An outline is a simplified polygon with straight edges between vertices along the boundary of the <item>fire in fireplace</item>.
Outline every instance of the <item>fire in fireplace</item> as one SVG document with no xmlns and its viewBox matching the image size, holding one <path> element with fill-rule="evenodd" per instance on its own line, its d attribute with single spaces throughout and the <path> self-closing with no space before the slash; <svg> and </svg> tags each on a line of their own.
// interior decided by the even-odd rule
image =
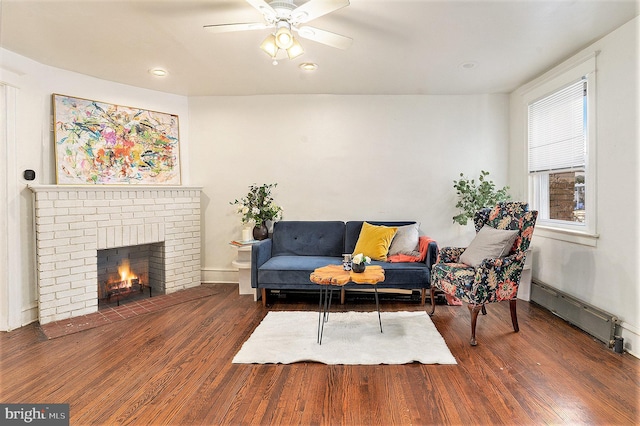
<svg viewBox="0 0 640 426">
<path fill-rule="evenodd" d="M 118 277 L 110 277 L 104 286 L 103 295 L 102 299 L 106 299 L 106 301 L 111 302 L 115 298 L 118 305 L 121 297 L 126 297 L 136 292 L 140 293 L 144 293 L 145 288 L 149 288 L 149 296 L 152 297 L 152 289 L 144 279 L 131 271 L 129 259 L 124 259 L 118 268 Z"/>
<path fill-rule="evenodd" d="M 159 260 L 164 257 L 160 255 L 164 247 L 163 243 L 122 247 L 98 251 L 98 304 L 104 306 L 115 302 L 117 305 L 143 297 L 151 297 L 154 293 L 159 294 L 164 293 L 163 267 Z"/>
</svg>

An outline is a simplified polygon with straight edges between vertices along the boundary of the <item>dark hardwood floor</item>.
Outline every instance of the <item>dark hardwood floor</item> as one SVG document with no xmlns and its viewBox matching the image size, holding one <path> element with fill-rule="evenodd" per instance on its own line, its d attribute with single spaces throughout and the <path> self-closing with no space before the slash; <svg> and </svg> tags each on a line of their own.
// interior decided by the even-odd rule
<svg viewBox="0 0 640 426">
<path fill-rule="evenodd" d="M 193 425 L 301 424 L 305 425 L 478 424 L 573 424 L 629 425 L 640 423 L 639 394 L 640 361 L 628 354 L 615 354 L 599 342 L 541 308 L 523 301 L 518 303 L 520 333 L 512 333 L 508 303 L 489 305 L 488 315 L 478 318 L 478 347 L 469 346 L 470 316 L 466 307 L 438 306 L 433 320 L 459 364 L 452 366 L 411 364 L 406 365 L 353 366 L 300 363 L 289 365 L 234 365 L 230 361 L 268 311 L 249 296 L 239 296 L 237 285 L 215 285 L 214 295 L 141 316 L 47 341 L 36 323 L 0 336 L 0 403 L 70 403 L 71 425 Z M 316 310 L 316 303 L 304 299 L 288 298 L 274 301 L 272 310 Z M 383 310 L 421 310 L 419 301 L 383 301 Z M 376 305 L 366 300 L 349 301 L 333 307 L 346 310 L 373 310 Z"/>
</svg>

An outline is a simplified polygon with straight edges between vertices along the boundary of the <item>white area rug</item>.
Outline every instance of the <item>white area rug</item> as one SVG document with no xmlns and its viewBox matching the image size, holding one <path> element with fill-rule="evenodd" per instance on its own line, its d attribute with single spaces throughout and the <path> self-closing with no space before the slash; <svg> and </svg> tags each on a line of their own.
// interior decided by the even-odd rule
<svg viewBox="0 0 640 426">
<path fill-rule="evenodd" d="M 255 363 L 259 364 L 276 363 L 287 364 L 304 361 L 310 361 L 328 364 L 363 365 L 388 364 L 404 364 L 416 361 L 425 364 L 458 364 L 426 312 L 381 312 L 383 333 L 380 332 L 377 312 L 330 312 L 329 320 L 324 326 L 322 345 L 317 344 L 318 312 L 277 312 L 273 311 L 268 313 L 234 358 L 232 363 Z"/>
</svg>

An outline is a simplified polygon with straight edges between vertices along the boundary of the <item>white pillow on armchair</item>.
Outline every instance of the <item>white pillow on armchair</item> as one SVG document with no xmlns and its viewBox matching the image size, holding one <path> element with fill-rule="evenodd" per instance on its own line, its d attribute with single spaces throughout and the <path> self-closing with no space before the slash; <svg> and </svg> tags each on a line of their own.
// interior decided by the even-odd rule
<svg viewBox="0 0 640 426">
<path fill-rule="evenodd" d="M 485 258 L 498 258 L 508 255 L 518 235 L 519 230 L 499 230 L 486 225 L 476 234 L 474 239 L 462 254 L 459 260 L 460 262 L 477 268 Z"/>
</svg>

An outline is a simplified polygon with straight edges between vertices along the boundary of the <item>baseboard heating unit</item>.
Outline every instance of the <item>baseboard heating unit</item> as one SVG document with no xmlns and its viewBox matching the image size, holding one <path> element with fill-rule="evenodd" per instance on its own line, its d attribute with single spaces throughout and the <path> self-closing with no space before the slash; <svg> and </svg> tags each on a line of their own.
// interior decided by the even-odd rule
<svg viewBox="0 0 640 426">
<path fill-rule="evenodd" d="M 614 346 L 616 329 L 619 321 L 617 317 L 596 307 L 588 304 L 570 295 L 549 286 L 534 279 L 531 288 L 531 301 L 549 310 L 556 315 L 607 344 L 610 348 Z"/>
</svg>

